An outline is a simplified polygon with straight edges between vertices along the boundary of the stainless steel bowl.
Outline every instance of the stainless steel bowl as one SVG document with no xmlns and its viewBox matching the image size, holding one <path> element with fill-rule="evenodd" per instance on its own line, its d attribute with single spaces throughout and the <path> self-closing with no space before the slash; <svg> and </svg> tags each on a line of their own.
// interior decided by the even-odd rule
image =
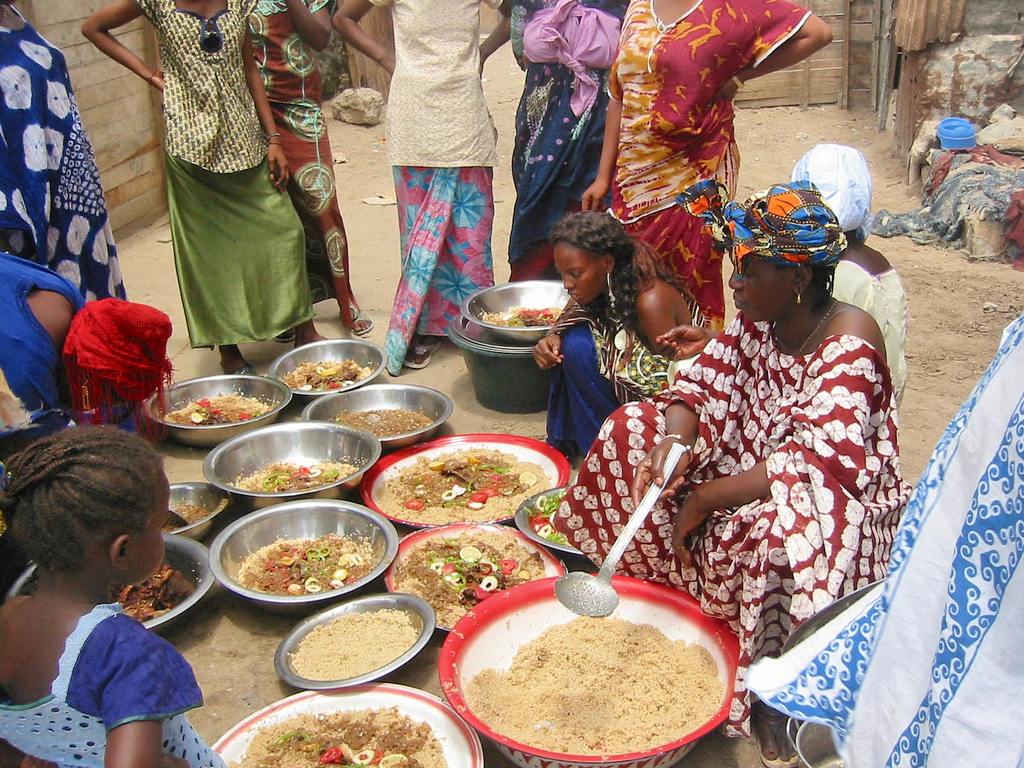
<svg viewBox="0 0 1024 768">
<path fill-rule="evenodd" d="M 325 690 L 356 685 L 377 680 L 399 669 L 415 657 L 430 639 L 435 627 L 435 614 L 431 605 L 418 596 L 403 593 L 371 595 L 353 600 L 320 612 L 302 621 L 281 641 L 276 652 L 274 662 L 277 673 L 284 682 L 296 688 L 315 690 Z M 326 625 L 343 616 L 374 612 L 381 610 L 394 610 L 406 613 L 419 634 L 414 644 L 398 658 L 374 670 L 349 678 L 333 680 L 315 680 L 301 676 L 292 667 L 291 658 L 306 637 L 316 628 Z"/>
<path fill-rule="evenodd" d="M 381 455 L 381 442 L 370 433 L 322 422 L 295 422 L 273 425 L 244 434 L 218 445 L 206 457 L 203 467 L 204 474 L 211 483 L 257 508 L 303 498 L 338 498 L 344 492 L 357 488 L 364 472 L 372 466 Z M 287 461 L 307 465 L 323 462 L 345 462 L 358 467 L 355 472 L 332 483 L 306 490 L 286 492 L 256 492 L 239 489 L 234 484 L 238 478 L 252 474 L 277 461 Z"/>
<path fill-rule="evenodd" d="M 280 381 L 259 376 L 235 375 L 218 375 L 193 379 L 174 384 L 162 393 L 156 393 L 145 402 L 143 412 L 146 417 L 164 426 L 169 436 L 185 444 L 200 447 L 212 447 L 226 440 L 275 422 L 292 398 L 291 391 Z M 268 413 L 242 422 L 217 425 L 185 425 L 168 422 L 163 414 L 182 408 L 199 399 L 230 394 L 239 394 L 246 397 L 253 397 L 273 406 Z M 161 396 L 163 407 L 161 412 L 160 401 Z"/>
<path fill-rule="evenodd" d="M 486 322 L 481 319 L 482 314 L 504 312 L 513 307 L 521 306 L 532 309 L 563 308 L 570 299 L 560 281 L 550 280 L 536 280 L 510 283 L 485 288 L 469 296 L 461 307 L 463 315 L 499 337 L 522 345 L 533 345 L 549 332 L 550 326 L 545 326 L 533 328 L 504 326 Z"/>
<path fill-rule="evenodd" d="M 197 482 L 187 482 L 170 484 L 170 494 L 168 506 L 172 510 L 182 503 L 188 503 L 209 510 L 210 514 L 193 523 L 167 532 L 177 536 L 184 536 L 195 539 L 202 538 L 209 530 L 213 523 L 215 517 L 226 508 L 230 501 L 230 497 L 227 492 L 209 483 Z"/>
<path fill-rule="evenodd" d="M 351 391 L 335 393 L 317 399 L 304 408 L 301 420 L 314 422 L 321 421 L 333 423 L 338 414 L 344 411 L 362 411 L 382 409 L 404 409 L 412 411 L 419 411 L 432 420 L 431 424 L 420 429 L 390 437 L 380 438 L 383 447 L 390 450 L 407 446 L 433 437 L 439 428 L 453 413 L 453 402 L 450 397 L 436 390 L 423 386 L 408 384 L 378 384 Z"/>
<path fill-rule="evenodd" d="M 180 571 L 184 577 L 196 587 L 193 593 L 168 612 L 142 623 L 146 628 L 159 631 L 168 628 L 202 599 L 216 582 L 210 566 L 210 551 L 202 544 L 187 537 L 164 534 L 165 552 L 164 561 L 174 569 Z M 19 577 L 6 594 L 7 599 L 20 594 L 30 594 L 34 588 L 36 577 L 36 567 L 33 563 Z"/>
<path fill-rule="evenodd" d="M 229 590 L 268 609 L 280 612 L 299 611 L 349 595 L 365 587 L 387 569 L 397 554 L 398 536 L 393 524 L 381 515 L 361 505 L 352 502 L 332 500 L 303 500 L 279 504 L 247 515 L 232 523 L 216 536 L 210 550 L 210 563 L 217 580 Z M 346 537 L 357 537 L 368 541 L 379 559 L 371 572 L 364 577 L 341 588 L 296 596 L 269 594 L 246 588 L 237 582 L 235 577 L 242 563 L 250 554 L 280 539 L 314 539 L 333 533 Z"/>
<path fill-rule="evenodd" d="M 566 490 L 566 485 L 547 490 L 530 497 L 521 503 L 515 514 L 514 519 L 517 528 L 532 541 L 549 549 L 567 554 L 582 555 L 580 550 L 568 544 L 564 544 L 547 539 L 534 530 L 529 519 L 534 516 L 538 503 L 542 497 L 547 497 Z"/>
<path fill-rule="evenodd" d="M 357 339 L 331 339 L 297 347 L 281 355 L 271 363 L 268 372 L 269 377 L 280 380 L 304 362 L 337 361 L 351 360 L 361 366 L 368 367 L 372 370 L 369 376 L 344 388 L 346 392 L 368 384 L 378 377 L 385 367 L 385 353 L 381 347 L 371 342 Z M 292 388 L 291 393 L 304 397 L 318 397 L 328 394 L 333 394 L 335 390 L 308 391 Z"/>
</svg>

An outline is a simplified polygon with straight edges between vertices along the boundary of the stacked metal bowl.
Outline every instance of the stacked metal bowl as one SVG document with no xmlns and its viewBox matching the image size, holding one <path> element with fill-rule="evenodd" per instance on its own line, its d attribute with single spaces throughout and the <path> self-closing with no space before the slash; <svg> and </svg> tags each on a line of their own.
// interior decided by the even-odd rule
<svg viewBox="0 0 1024 768">
<path fill-rule="evenodd" d="M 521 327 L 496 324 L 483 319 L 485 315 L 506 313 L 516 306 L 531 309 L 563 308 L 568 301 L 568 295 L 559 280 L 538 280 L 511 283 L 485 288 L 473 294 L 463 303 L 460 315 L 448 327 L 448 336 L 462 352 L 471 377 L 476 398 L 480 404 L 492 410 L 509 413 L 530 413 L 546 409 L 550 372 L 540 370 L 533 362 L 533 346 L 550 330 L 550 326 Z"/>
</svg>

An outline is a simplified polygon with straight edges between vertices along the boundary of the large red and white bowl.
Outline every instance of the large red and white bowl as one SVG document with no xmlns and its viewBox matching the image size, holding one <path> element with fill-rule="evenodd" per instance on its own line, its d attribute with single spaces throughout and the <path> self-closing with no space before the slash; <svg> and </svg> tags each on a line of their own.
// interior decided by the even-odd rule
<svg viewBox="0 0 1024 768">
<path fill-rule="evenodd" d="M 439 438 L 398 451 L 376 462 L 364 475 L 361 485 L 361 495 L 364 504 L 395 522 L 418 528 L 431 527 L 425 523 L 404 519 L 384 511 L 379 502 L 385 483 L 397 476 L 404 469 L 414 464 L 421 457 L 430 458 L 457 451 L 474 449 L 495 450 L 514 455 L 519 461 L 537 464 L 544 470 L 550 479 L 550 488 L 567 485 L 570 469 L 569 462 L 562 453 L 542 441 L 513 435 L 493 434 L 466 434 Z M 508 512 L 490 520 L 476 522 L 502 522 L 514 518 L 517 505 L 512 505 Z M 535 492 L 545 490 L 537 485 Z"/>
<path fill-rule="evenodd" d="M 675 589 L 629 577 L 615 576 L 612 583 L 621 601 L 612 617 L 656 626 L 671 640 L 685 640 L 705 647 L 716 662 L 724 693 L 721 705 L 715 716 L 695 730 L 670 743 L 642 752 L 613 755 L 578 755 L 550 752 L 511 739 L 495 731 L 477 717 L 469 707 L 464 696 L 464 684 L 486 668 L 508 669 L 517 651 L 550 627 L 566 623 L 578 617 L 559 603 L 554 593 L 554 578 L 535 581 L 514 588 L 483 602 L 459 621 L 444 641 L 439 662 L 439 671 L 443 692 L 454 709 L 481 734 L 492 740 L 501 752 L 518 765 L 527 768 L 588 768 L 592 766 L 618 766 L 622 768 L 664 768 L 674 764 L 692 749 L 698 739 L 722 723 L 728 714 L 737 669 L 738 645 L 736 637 L 724 623 L 703 614 L 694 598 Z"/>
<path fill-rule="evenodd" d="M 369 684 L 327 693 L 308 691 L 294 695 L 269 705 L 235 725 L 213 745 L 213 749 L 230 765 L 240 762 L 254 736 L 261 728 L 266 728 L 301 714 L 333 714 L 338 712 L 396 707 L 400 713 L 414 720 L 428 724 L 441 745 L 448 768 L 484 768 L 482 748 L 477 734 L 446 704 L 432 695 L 420 690 L 394 684 Z"/>
<path fill-rule="evenodd" d="M 510 537 L 528 552 L 538 554 L 543 562 L 547 577 L 556 577 L 565 573 L 566 569 L 563 563 L 518 530 L 505 526 L 467 522 L 462 522 L 439 527 L 423 529 L 409 534 L 401 539 L 396 556 L 385 572 L 385 581 L 387 589 L 391 592 L 396 592 L 395 581 L 397 568 L 408 560 L 410 551 L 433 539 L 454 539 L 470 536 L 474 533 L 491 533 Z M 448 631 L 451 627 L 443 626 L 438 618 L 437 628 Z M 481 604 L 488 602 L 501 593 L 496 593 Z"/>
</svg>

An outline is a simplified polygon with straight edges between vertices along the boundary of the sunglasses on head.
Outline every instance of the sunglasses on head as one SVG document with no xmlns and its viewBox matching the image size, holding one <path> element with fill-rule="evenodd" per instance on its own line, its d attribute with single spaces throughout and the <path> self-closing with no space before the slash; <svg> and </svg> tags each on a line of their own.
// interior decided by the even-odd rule
<svg viewBox="0 0 1024 768">
<path fill-rule="evenodd" d="M 215 54 L 221 51 L 224 41 L 224 37 L 217 23 L 216 17 L 201 20 L 199 35 L 199 45 L 202 51 L 208 54 Z"/>
</svg>

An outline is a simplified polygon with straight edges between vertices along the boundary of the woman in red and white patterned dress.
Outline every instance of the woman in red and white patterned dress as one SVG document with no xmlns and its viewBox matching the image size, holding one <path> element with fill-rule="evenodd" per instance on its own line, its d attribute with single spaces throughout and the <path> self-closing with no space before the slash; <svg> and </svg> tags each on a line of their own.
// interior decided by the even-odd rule
<svg viewBox="0 0 1024 768">
<path fill-rule="evenodd" d="M 622 559 L 620 573 L 675 585 L 699 599 L 705 613 L 726 620 L 740 639 L 740 668 L 727 731 L 732 736 L 749 736 L 751 707 L 744 680 L 746 668 L 757 657 L 778 655 L 787 636 L 801 622 L 849 591 L 883 577 L 897 523 L 909 491 L 899 470 L 894 398 L 881 335 L 869 314 L 831 298 L 831 275 L 846 243 L 840 228 L 814 188 L 805 182 L 776 186 L 743 204 L 722 204 L 723 188 L 715 182 L 701 182 L 681 198 L 693 214 L 706 216 L 712 236 L 735 260 L 730 284 L 740 314 L 662 396 L 621 407 L 606 421 L 555 519 L 556 527 L 597 564 L 601 562 L 651 479 L 661 482 L 663 457 L 672 441 L 689 447 L 651 515 Z M 758 705 L 753 724 L 766 765 L 787 765 L 796 757 L 779 731 L 779 717 Z"/>
</svg>

